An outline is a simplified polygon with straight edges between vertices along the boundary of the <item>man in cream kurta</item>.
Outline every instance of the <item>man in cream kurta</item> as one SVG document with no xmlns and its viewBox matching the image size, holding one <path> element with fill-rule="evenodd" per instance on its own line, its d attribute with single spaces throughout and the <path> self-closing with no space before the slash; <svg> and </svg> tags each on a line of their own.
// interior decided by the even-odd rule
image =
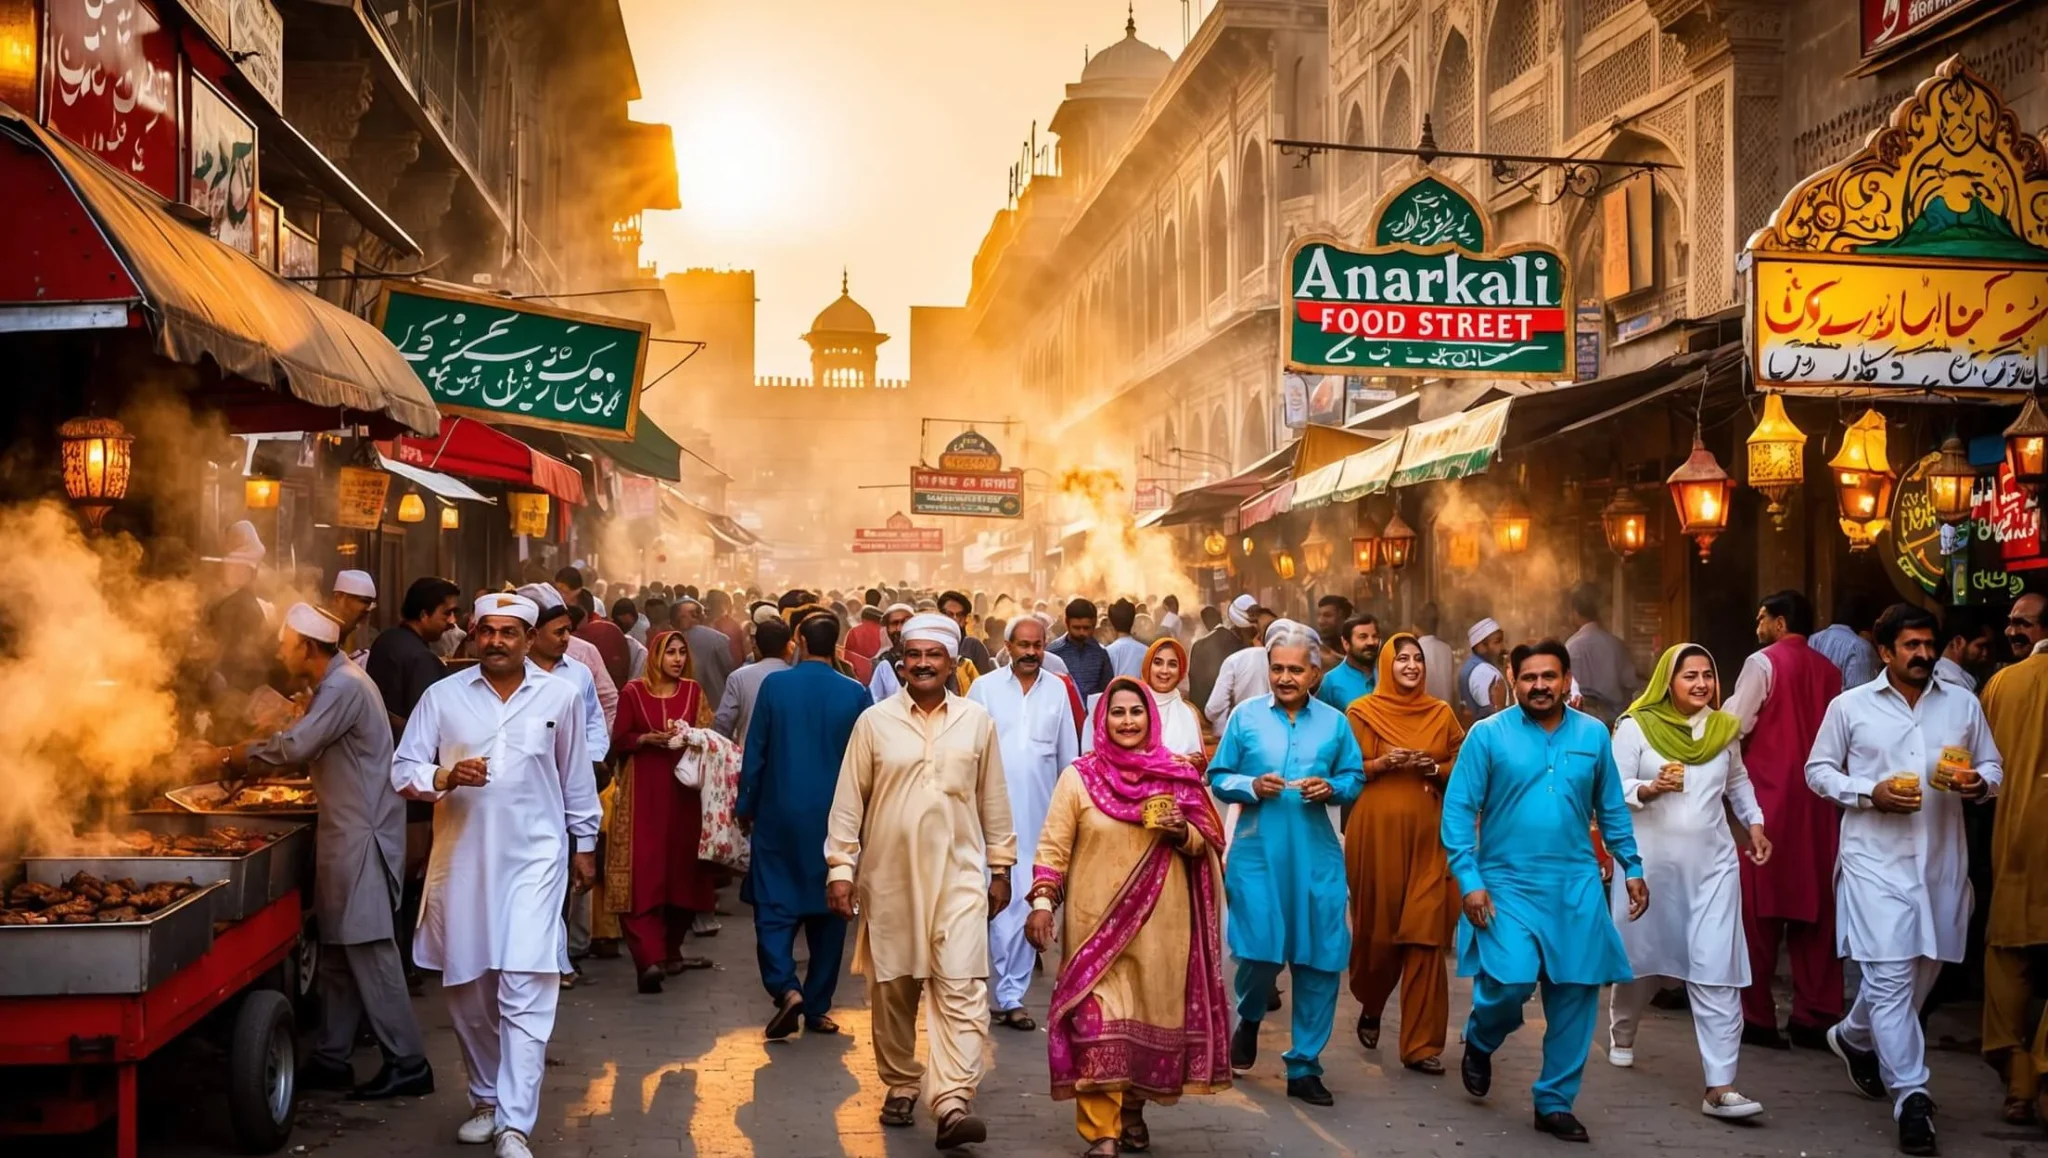
<svg viewBox="0 0 2048 1158">
<path fill-rule="evenodd" d="M 1934 617 L 1921 609 L 1897 604 L 1881 615 L 1874 631 L 1883 668 L 1879 677 L 1845 691 L 1829 705 L 1804 772 L 1810 788 L 1843 809 L 1836 887 L 1839 952 L 1859 963 L 1862 980 L 1852 1008 L 1826 1035 L 1831 1049 L 1843 1058 L 1858 1089 L 1875 1099 L 1891 1094 L 1904 1153 L 1934 1154 L 1933 1106 L 1918 1012 L 1944 963 L 1963 960 L 1973 899 L 1967 868 L 1961 801 L 1995 794 L 2003 776 L 2000 756 L 1976 699 L 1932 676 L 1936 654 Z M 1977 777 L 1965 790 L 1942 790 L 1933 781 L 1945 747 L 1965 751 Z M 1918 780 L 1910 792 L 1893 786 L 1895 778 Z"/>
<path fill-rule="evenodd" d="M 915 1057 L 917 1014 L 922 993 L 931 1001 L 930 1100 L 941 1148 L 984 1141 L 987 1127 L 972 1114 L 972 1100 L 983 1074 L 988 1031 L 989 919 L 1009 906 L 1009 871 L 1018 854 L 994 721 L 981 706 L 944 690 L 957 654 L 959 627 L 947 617 L 927 613 L 908 621 L 901 635 L 906 687 L 859 717 L 845 752 L 829 819 L 826 846 L 828 902 L 835 913 L 852 918 L 856 897 L 863 920 L 856 936 L 854 970 L 867 976 L 878 1074 L 888 1087 L 880 1122 L 886 1126 L 909 1126 L 925 1069 Z"/>
</svg>

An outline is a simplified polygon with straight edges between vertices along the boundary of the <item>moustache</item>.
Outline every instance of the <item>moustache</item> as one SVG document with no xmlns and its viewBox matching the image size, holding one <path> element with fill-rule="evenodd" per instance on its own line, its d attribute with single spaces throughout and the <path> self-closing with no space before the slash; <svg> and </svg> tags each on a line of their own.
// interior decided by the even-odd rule
<svg viewBox="0 0 2048 1158">
<path fill-rule="evenodd" d="M 1933 666 L 1932 661 L 1917 659 L 1909 659 L 1906 665 L 1908 671 L 1918 671 L 1931 670 Z"/>
<path fill-rule="evenodd" d="M 497 656 L 508 655 L 512 652 L 510 646 L 500 645 L 485 645 L 481 650 L 481 654 L 487 656 Z"/>
<path fill-rule="evenodd" d="M 910 665 L 906 669 L 909 675 L 919 678 L 927 678 L 937 675 L 937 668 L 929 664 Z"/>
</svg>

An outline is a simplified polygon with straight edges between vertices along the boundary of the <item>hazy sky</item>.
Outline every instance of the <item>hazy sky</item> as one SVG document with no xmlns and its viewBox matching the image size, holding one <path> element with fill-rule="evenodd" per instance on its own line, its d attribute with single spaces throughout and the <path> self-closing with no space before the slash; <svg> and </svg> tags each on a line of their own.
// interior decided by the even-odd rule
<svg viewBox="0 0 2048 1158">
<path fill-rule="evenodd" d="M 894 378 L 908 375 L 908 306 L 963 303 L 973 254 L 1006 193 L 1007 174 L 1035 117 L 1043 127 L 1082 68 L 1084 47 L 1099 50 L 1124 36 L 1125 0 L 622 0 L 644 96 L 632 115 L 674 127 L 682 200 L 680 212 L 647 214 L 643 258 L 669 271 L 698 266 L 757 270 L 757 370 L 763 374 L 808 374 L 808 350 L 799 339 L 817 312 L 836 297 L 841 264 L 851 268 L 852 292 L 893 339 L 882 347 L 881 373 Z M 1182 0 L 1136 0 L 1139 38 L 1177 56 L 1182 44 Z"/>
</svg>

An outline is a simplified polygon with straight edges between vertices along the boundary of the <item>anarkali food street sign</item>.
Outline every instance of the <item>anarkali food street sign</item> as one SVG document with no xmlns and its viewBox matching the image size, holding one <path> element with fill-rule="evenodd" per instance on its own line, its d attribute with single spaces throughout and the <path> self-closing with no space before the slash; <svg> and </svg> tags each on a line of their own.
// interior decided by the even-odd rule
<svg viewBox="0 0 2048 1158">
<path fill-rule="evenodd" d="M 437 285 L 386 283 L 376 314 L 380 328 L 402 354 L 444 413 L 466 414 L 491 421 L 556 429 L 599 439 L 629 441 L 634 437 L 650 326 L 634 320 L 569 311 Z"/>
<path fill-rule="evenodd" d="M 1332 374 L 1401 373 L 1427 376 L 1557 380 L 1571 378 L 1571 345 L 1566 303 L 1572 301 L 1566 262 L 1556 249 L 1535 243 L 1490 249 L 1491 223 L 1474 198 L 1445 176 L 1427 170 L 1383 200 L 1373 217 L 1370 248 L 1352 248 L 1329 236 L 1306 236 L 1290 247 L 1284 266 L 1288 276 L 1284 358 L 1289 370 Z"/>
<path fill-rule="evenodd" d="M 1749 287 L 1747 327 L 1757 384 L 1823 394 L 1948 391 L 2017 392 L 2030 391 L 2048 375 L 2048 155 L 1992 89 L 1953 56 L 1852 157 L 1803 181 L 1748 243 Z"/>
</svg>

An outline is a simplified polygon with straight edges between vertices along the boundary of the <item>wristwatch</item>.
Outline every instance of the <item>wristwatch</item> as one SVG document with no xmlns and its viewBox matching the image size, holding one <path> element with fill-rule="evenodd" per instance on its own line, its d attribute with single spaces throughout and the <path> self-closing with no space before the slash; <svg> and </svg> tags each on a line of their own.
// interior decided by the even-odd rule
<svg viewBox="0 0 2048 1158">
<path fill-rule="evenodd" d="M 1008 866 L 991 868 L 990 873 L 992 880 L 999 880 L 1008 881 L 1012 872 Z"/>
</svg>

